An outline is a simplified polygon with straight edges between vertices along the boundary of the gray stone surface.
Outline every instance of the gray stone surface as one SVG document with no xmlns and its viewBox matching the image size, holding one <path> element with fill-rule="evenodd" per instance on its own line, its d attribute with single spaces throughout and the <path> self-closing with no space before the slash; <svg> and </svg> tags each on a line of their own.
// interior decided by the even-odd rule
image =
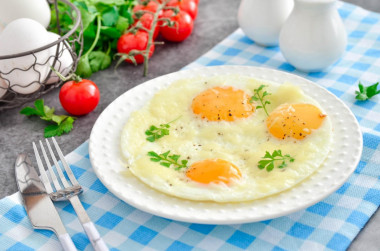
<svg viewBox="0 0 380 251">
<path fill-rule="evenodd" d="M 92 126 L 100 114 L 113 100 L 126 91 L 133 87 L 150 79 L 169 73 L 177 71 L 209 50 L 238 27 L 236 16 L 239 0 L 201 0 L 198 17 L 195 23 L 195 28 L 193 33 L 188 39 L 181 43 L 167 43 L 163 46 L 157 46 L 154 54 L 149 63 L 149 73 L 147 77 L 142 77 L 142 67 L 123 64 L 117 69 L 111 68 L 93 75 L 91 79 L 98 84 L 101 94 L 101 100 L 95 111 L 78 119 L 75 123 L 74 130 L 69 134 L 60 137 L 59 141 L 63 151 L 66 155 L 89 138 Z M 13 194 L 17 189 L 14 179 L 14 171 L 13 167 L 15 159 L 18 153 L 25 152 L 32 156 L 31 142 L 43 139 L 43 129 L 47 124 L 38 118 L 27 118 L 19 113 L 20 108 L 0 112 L 0 198 Z M 380 232 L 380 214 L 378 211 L 350 246 L 350 250 L 378 250 L 380 243 L 378 236 Z M 65 114 L 58 101 L 58 89 L 49 93 L 43 97 L 47 105 L 55 107 L 57 114 Z M 362 6 L 367 9 L 380 12 L 380 0 L 346 0 L 350 2 Z"/>
</svg>

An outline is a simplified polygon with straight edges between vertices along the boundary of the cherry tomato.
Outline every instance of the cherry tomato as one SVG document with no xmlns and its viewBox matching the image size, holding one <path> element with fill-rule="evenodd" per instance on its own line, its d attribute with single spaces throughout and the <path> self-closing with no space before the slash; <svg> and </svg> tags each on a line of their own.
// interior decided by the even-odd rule
<svg viewBox="0 0 380 251">
<path fill-rule="evenodd" d="M 158 6 L 157 2 L 153 1 L 148 2 L 146 5 L 141 4 L 137 4 L 133 9 L 133 12 L 136 12 L 142 10 L 150 11 L 152 12 L 156 12 L 158 8 Z"/>
<path fill-rule="evenodd" d="M 193 20 L 189 14 L 187 12 L 180 10 L 178 14 L 174 16 L 173 17 L 174 12 L 172 10 L 168 10 L 163 13 L 163 17 L 169 18 L 171 21 L 175 22 L 174 26 L 170 27 L 166 25 L 159 28 L 162 35 L 166 40 L 176 42 L 180 42 L 184 40 L 192 33 L 193 27 Z"/>
<path fill-rule="evenodd" d="M 127 33 L 122 35 L 119 39 L 117 43 L 117 49 L 119 53 L 123 53 L 127 54 L 131 51 L 133 50 L 142 51 L 146 50 L 148 43 L 148 33 L 140 30 L 135 33 Z M 134 56 L 134 58 L 137 64 L 140 64 L 144 62 L 144 58 L 143 55 L 139 54 Z M 153 42 L 150 48 L 148 57 L 150 58 L 153 53 L 155 48 L 155 47 Z M 128 62 L 133 64 L 133 61 L 129 59 L 124 60 Z"/>
<path fill-rule="evenodd" d="M 193 20 L 196 18 L 198 10 L 198 6 L 196 1 L 194 0 L 171 0 L 168 4 L 167 6 L 175 7 L 178 6 L 180 10 L 186 11 L 193 19 Z"/>
<path fill-rule="evenodd" d="M 149 2 L 145 5 L 141 4 L 137 4 L 133 9 L 133 13 L 137 12 L 138 11 L 143 11 L 141 10 L 145 11 L 152 12 L 152 14 L 156 12 L 158 8 L 158 3 L 154 1 L 151 1 Z M 134 18 L 136 19 L 135 15 Z"/>
<path fill-rule="evenodd" d="M 144 13 L 139 20 L 135 20 L 137 21 L 132 25 L 135 26 L 136 26 L 139 21 L 143 27 L 149 30 L 150 30 L 153 23 L 153 15 L 150 13 Z M 153 34 L 153 40 L 154 38 L 155 40 L 159 33 L 159 28 L 160 28 L 158 24 L 157 23 Z"/>
<path fill-rule="evenodd" d="M 69 113 L 73 115 L 84 115 L 89 113 L 95 109 L 99 102 L 100 98 L 100 94 L 99 90 L 97 86 L 92 80 L 83 79 L 78 82 L 73 80 L 69 81 L 62 85 L 60 90 L 59 97 L 62 107 Z"/>
</svg>

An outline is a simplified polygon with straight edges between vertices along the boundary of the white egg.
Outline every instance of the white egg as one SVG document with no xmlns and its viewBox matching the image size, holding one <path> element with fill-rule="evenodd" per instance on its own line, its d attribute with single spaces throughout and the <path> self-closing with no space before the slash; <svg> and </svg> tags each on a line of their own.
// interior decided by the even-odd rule
<svg viewBox="0 0 380 251">
<path fill-rule="evenodd" d="M 50 49 L 45 49 L 45 50 L 32 54 L 20 57 L 0 60 L 0 77 L 7 80 L 7 84 L 10 85 L 11 89 L 16 92 L 22 94 L 28 94 L 36 92 L 37 90 L 41 88 L 41 82 L 45 80 L 50 69 L 49 64 L 52 60 Z M 22 18 L 10 22 L 0 35 L 0 56 L 10 55 L 25 52 L 39 48 L 53 42 L 53 41 L 44 27 L 39 23 L 31 19 Z"/>
<path fill-rule="evenodd" d="M 281 140 L 275 137 L 269 132 L 266 124 L 267 116 L 263 109 L 258 109 L 258 102 L 252 104 L 242 100 L 236 102 L 249 112 L 245 114 L 238 112 L 233 96 L 215 102 L 217 110 L 214 115 L 222 120 L 210 121 L 201 114 L 193 114 L 196 110 L 193 105 L 197 97 L 204 96 L 206 102 L 200 105 L 200 110 L 214 102 L 207 93 L 212 93 L 219 97 L 223 95 L 220 89 L 246 93 L 242 97 L 251 97 L 256 89 L 263 84 L 267 85 L 265 90 L 272 94 L 266 97 L 272 103 L 266 106 L 269 114 L 282 104 L 311 104 L 322 111 L 317 102 L 303 93 L 301 89 L 291 84 L 276 84 L 236 75 L 226 75 L 211 78 L 203 77 L 183 80 L 173 83 L 167 88 L 156 93 L 152 99 L 142 108 L 131 115 L 123 130 L 121 138 L 121 149 L 127 160 L 129 170 L 143 182 L 153 188 L 170 195 L 186 199 L 202 201 L 233 202 L 254 200 L 278 193 L 294 186 L 309 176 L 320 167 L 330 150 L 332 139 L 332 128 L 329 116 L 324 118 L 322 125 L 301 141 L 290 137 Z M 281 150 L 283 155 L 288 154 L 295 159 L 293 163 L 288 160 L 286 168 L 277 168 L 282 162 L 278 161 L 275 168 L 270 172 L 257 167 L 267 151 L 271 153 L 276 150 Z M 174 164 L 169 168 L 152 161 L 148 154 L 152 151 L 160 155 L 170 150 L 170 155 L 180 155 L 178 161 L 188 160 L 187 167 L 176 171 Z M 145 131 L 152 125 L 166 124 L 171 121 L 169 134 L 152 142 L 147 141 Z M 228 162 L 228 167 L 236 167 L 228 170 L 226 176 L 219 174 L 219 163 Z M 221 107 L 227 107 L 227 119 L 223 119 Z M 249 106 L 257 107 L 250 111 Z M 240 114 L 245 116 L 238 119 Z M 228 121 L 229 116 L 234 118 Z M 209 172 L 208 167 L 214 170 Z"/>
<path fill-rule="evenodd" d="M 0 33 L 6 26 L 6 25 L 15 20 L 21 18 L 29 18 L 34 20 L 38 22 L 46 28 L 47 28 L 50 22 L 51 16 L 49 5 L 46 0 L 0 0 Z"/>
<path fill-rule="evenodd" d="M 73 58 L 69 50 L 70 46 L 69 45 L 66 41 L 62 41 L 59 46 L 59 51 L 57 55 L 57 46 L 55 46 L 51 47 L 50 51 L 52 56 L 58 55 L 58 59 L 54 68 L 62 75 L 66 77 L 72 68 L 74 63 Z M 47 81 L 46 84 L 52 84 L 57 82 L 60 80 L 56 73 L 52 72 Z M 55 41 L 59 39 L 61 37 L 57 34 L 52 32 L 48 32 L 49 35 L 53 41 Z"/>
</svg>

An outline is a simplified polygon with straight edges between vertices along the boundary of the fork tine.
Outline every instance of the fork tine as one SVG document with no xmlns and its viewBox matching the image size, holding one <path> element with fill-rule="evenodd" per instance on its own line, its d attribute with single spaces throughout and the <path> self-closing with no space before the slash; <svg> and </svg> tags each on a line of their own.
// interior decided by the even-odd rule
<svg viewBox="0 0 380 251">
<path fill-rule="evenodd" d="M 52 167 L 50 163 L 50 161 L 47 155 L 44 147 L 41 141 L 39 141 L 41 149 L 42 152 L 46 163 L 48 168 L 49 173 L 53 182 L 54 186 L 57 191 L 61 189 L 61 185 L 60 185 L 58 180 Z"/>
<path fill-rule="evenodd" d="M 65 188 L 71 187 L 67 181 L 65 176 L 64 175 L 58 162 L 48 140 L 49 139 L 45 139 L 45 141 L 48 147 L 51 156 L 53 160 L 53 161 L 62 183 Z"/>
<path fill-rule="evenodd" d="M 47 193 L 49 194 L 53 192 L 53 190 L 47 175 L 46 174 L 46 173 L 43 166 L 42 161 L 41 159 L 35 143 L 33 142 L 32 141 L 33 148 L 37 162 L 37 163 L 41 177 L 41 179 L 43 183 Z"/>
<path fill-rule="evenodd" d="M 57 151 L 60 158 L 61 162 L 62 163 L 67 174 L 70 180 L 73 185 L 79 185 L 79 184 L 72 172 L 71 169 L 66 161 L 62 152 L 59 146 L 54 137 L 52 137 L 52 140 L 55 147 Z"/>
</svg>

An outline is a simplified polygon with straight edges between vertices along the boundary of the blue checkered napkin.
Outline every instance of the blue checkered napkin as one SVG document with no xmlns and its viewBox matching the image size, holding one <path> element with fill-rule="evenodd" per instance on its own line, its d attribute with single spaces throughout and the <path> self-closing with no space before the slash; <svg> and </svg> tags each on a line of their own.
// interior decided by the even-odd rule
<svg viewBox="0 0 380 251">
<path fill-rule="evenodd" d="M 91 167 L 88 154 L 88 143 L 86 142 L 66 157 L 72 165 L 73 172 L 85 189 L 81 199 L 90 217 L 110 248 L 117 250 L 237 250 L 245 249 L 262 250 L 342 250 L 346 249 L 380 204 L 380 172 L 378 168 L 380 164 L 380 97 L 364 102 L 356 102 L 354 93 L 359 80 L 367 84 L 380 80 L 380 15 L 364 10 L 353 5 L 339 3 L 339 10 L 348 30 L 349 44 L 344 57 L 326 72 L 307 74 L 299 72 L 286 62 L 277 47 L 265 48 L 258 46 L 244 36 L 241 30 L 236 31 L 210 51 L 188 67 L 229 64 L 263 66 L 284 70 L 307 78 L 325 87 L 345 102 L 355 114 L 364 133 L 364 148 L 361 160 L 355 172 L 341 188 L 324 200 L 304 210 L 279 218 L 255 223 L 223 226 L 183 223 L 154 216 L 136 209 L 121 201 L 109 192 L 97 178 Z M 22 204 L 18 193 L 0 200 L 0 239 L 1 249 L 16 250 L 52 250 L 61 247 L 56 237 L 52 232 L 44 230 L 33 230 Z M 78 250 L 91 250 L 91 246 L 70 204 L 66 202 L 60 202 L 56 206 Z"/>
</svg>

